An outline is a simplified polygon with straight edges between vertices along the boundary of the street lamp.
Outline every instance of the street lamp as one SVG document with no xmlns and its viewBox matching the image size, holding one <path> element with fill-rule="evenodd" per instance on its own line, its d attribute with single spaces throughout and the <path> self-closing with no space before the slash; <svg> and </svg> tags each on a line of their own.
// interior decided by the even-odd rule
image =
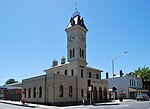
<svg viewBox="0 0 150 109">
<path fill-rule="evenodd" d="M 114 86 L 114 75 L 115 77 L 114 70 L 114 64 L 115 60 L 119 59 L 117 58 L 123 55 L 124 54 L 129 53 L 126 51 L 124 52 L 112 59 L 112 68 L 113 80 L 113 88 Z M 114 99 L 114 103 L 115 101 L 115 92 L 112 93 L 114 93 L 113 97 Z"/>
</svg>

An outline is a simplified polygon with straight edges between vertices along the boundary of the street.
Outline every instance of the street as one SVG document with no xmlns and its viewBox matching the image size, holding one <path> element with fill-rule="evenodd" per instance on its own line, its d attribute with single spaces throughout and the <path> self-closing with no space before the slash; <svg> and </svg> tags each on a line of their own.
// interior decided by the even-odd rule
<svg viewBox="0 0 150 109">
<path fill-rule="evenodd" d="M 26 107 L 13 105 L 9 104 L 0 103 L 0 109 L 34 109 L 32 108 Z"/>
<path fill-rule="evenodd" d="M 134 100 L 135 101 L 127 102 L 123 102 L 119 104 L 121 105 L 107 105 L 93 106 L 86 106 L 81 109 L 150 109 L 150 101 L 138 101 L 138 102 Z M 80 109 L 81 107 L 77 108 L 75 109 Z"/>
<path fill-rule="evenodd" d="M 124 102 L 119 103 L 119 105 L 110 105 L 106 104 L 105 106 L 104 102 L 102 105 L 101 103 L 96 105 L 96 106 L 91 105 L 90 107 L 90 105 L 86 106 L 78 105 L 80 106 L 76 106 L 60 107 L 50 107 L 52 106 L 47 107 L 49 106 L 45 107 L 40 106 L 36 108 L 35 108 L 20 106 L 8 104 L 0 103 L 0 109 L 150 109 L 150 101 L 140 101 L 132 100 L 134 101 Z"/>
</svg>

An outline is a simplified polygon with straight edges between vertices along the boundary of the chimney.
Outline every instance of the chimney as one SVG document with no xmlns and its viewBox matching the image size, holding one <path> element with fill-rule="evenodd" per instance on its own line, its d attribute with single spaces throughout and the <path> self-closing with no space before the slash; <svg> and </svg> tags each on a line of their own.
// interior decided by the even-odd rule
<svg viewBox="0 0 150 109">
<path fill-rule="evenodd" d="M 65 64 L 65 60 L 66 60 L 62 55 L 61 60 L 61 64 Z"/>
<path fill-rule="evenodd" d="M 120 71 L 120 77 L 122 77 L 124 75 L 121 69 Z"/>
<path fill-rule="evenodd" d="M 110 78 L 109 77 L 109 73 L 107 71 L 106 73 L 106 79 Z"/>
<path fill-rule="evenodd" d="M 52 63 L 52 67 L 57 66 L 58 65 L 58 61 L 57 60 L 53 60 Z"/>
</svg>

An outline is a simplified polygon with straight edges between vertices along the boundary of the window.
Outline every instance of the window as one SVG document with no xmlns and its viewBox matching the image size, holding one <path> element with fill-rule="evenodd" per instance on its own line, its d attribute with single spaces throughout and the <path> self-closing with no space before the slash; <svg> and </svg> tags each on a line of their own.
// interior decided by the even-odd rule
<svg viewBox="0 0 150 109">
<path fill-rule="evenodd" d="M 93 94 L 93 99 L 96 100 L 97 100 L 97 89 L 98 88 L 94 87 Z"/>
<path fill-rule="evenodd" d="M 81 78 L 83 78 L 83 69 L 81 69 Z"/>
<path fill-rule="evenodd" d="M 99 99 L 102 100 L 102 95 L 103 97 L 102 92 L 102 88 L 100 86 L 99 91 Z"/>
<path fill-rule="evenodd" d="M 91 78 L 91 72 L 89 72 L 89 78 Z"/>
<path fill-rule="evenodd" d="M 130 87 L 131 85 L 131 78 L 130 80 Z"/>
<path fill-rule="evenodd" d="M 64 86 L 60 85 L 59 90 L 59 97 L 63 97 L 63 87 Z"/>
<path fill-rule="evenodd" d="M 26 99 L 26 89 L 25 87 L 23 94 L 24 92 L 24 96 Z"/>
<path fill-rule="evenodd" d="M 65 75 L 67 75 L 68 74 L 66 69 L 65 71 Z"/>
<path fill-rule="evenodd" d="M 81 91 L 81 97 L 83 97 L 84 93 L 82 88 Z"/>
<path fill-rule="evenodd" d="M 107 98 L 107 90 L 108 89 L 104 88 L 104 95 L 103 93 L 104 96 L 105 101 Z"/>
<path fill-rule="evenodd" d="M 82 50 L 82 58 L 84 58 L 84 50 Z"/>
<path fill-rule="evenodd" d="M 71 72 L 71 76 L 74 76 L 74 70 L 72 68 Z"/>
<path fill-rule="evenodd" d="M 82 56 L 81 51 L 81 47 L 80 49 L 80 53 L 79 51 L 80 57 Z"/>
<path fill-rule="evenodd" d="M 99 79 L 99 75 L 97 73 L 96 75 L 96 79 Z"/>
<path fill-rule="evenodd" d="M 43 97 L 42 96 L 42 87 L 40 85 L 39 90 L 39 98 Z"/>
<path fill-rule="evenodd" d="M 32 97 L 31 96 L 31 88 L 29 88 L 28 91 L 28 98 Z"/>
<path fill-rule="evenodd" d="M 72 97 L 73 95 L 72 90 L 72 86 L 70 86 L 69 89 L 69 97 Z"/>
<path fill-rule="evenodd" d="M 89 87 L 90 85 L 91 87 L 91 80 L 89 78 L 87 82 Z"/>
<path fill-rule="evenodd" d="M 72 58 L 72 50 L 70 50 L 70 58 Z"/>
<path fill-rule="evenodd" d="M 36 96 L 36 88 L 34 86 L 33 91 L 33 98 L 37 97 Z"/>
<path fill-rule="evenodd" d="M 73 47 L 73 58 L 75 55 L 75 51 Z"/>
</svg>

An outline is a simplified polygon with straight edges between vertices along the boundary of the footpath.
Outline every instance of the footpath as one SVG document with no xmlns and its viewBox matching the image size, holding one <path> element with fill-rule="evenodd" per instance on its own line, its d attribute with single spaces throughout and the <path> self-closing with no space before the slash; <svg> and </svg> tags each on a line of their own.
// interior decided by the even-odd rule
<svg viewBox="0 0 150 109">
<path fill-rule="evenodd" d="M 92 106 L 90 107 L 105 105 L 119 105 L 120 103 L 133 101 L 132 99 L 125 99 L 121 102 L 119 100 L 115 100 L 115 103 L 114 101 L 110 102 L 102 103 L 97 103 L 93 105 L 88 105 L 82 106 L 84 105 L 71 106 L 59 107 L 55 106 L 51 106 L 36 104 L 28 103 L 22 104 L 22 102 L 14 101 L 4 100 L 0 100 L 0 103 L 3 103 L 8 104 L 21 106 L 34 108 L 43 109 L 66 109 L 81 108 L 89 107 Z"/>
</svg>

